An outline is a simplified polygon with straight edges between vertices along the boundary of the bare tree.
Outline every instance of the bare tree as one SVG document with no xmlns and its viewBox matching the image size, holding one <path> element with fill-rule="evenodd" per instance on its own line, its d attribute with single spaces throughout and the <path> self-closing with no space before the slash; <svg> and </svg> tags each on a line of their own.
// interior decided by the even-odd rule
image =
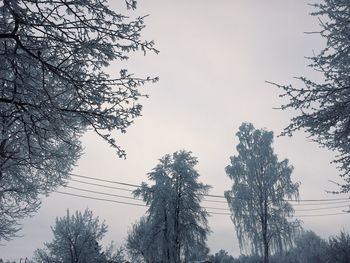
<svg viewBox="0 0 350 263">
<path fill-rule="evenodd" d="M 118 76 L 110 76 L 105 72 L 110 63 L 114 61 L 126 60 L 130 52 L 141 50 L 145 52 L 149 50 L 156 52 L 152 42 L 142 40 L 140 34 L 144 26 L 144 18 L 131 19 L 109 9 L 105 0 L 4 0 L 0 6 L 0 187 L 0 240 L 11 238 L 18 229 L 18 220 L 36 211 L 40 203 L 39 194 L 46 194 L 64 182 L 81 152 L 80 137 L 87 129 L 91 129 L 108 142 L 115 149 L 120 157 L 125 157 L 125 151 L 119 147 L 111 133 L 114 129 L 124 133 L 135 117 L 140 116 L 142 106 L 137 101 L 142 95 L 138 88 L 149 81 L 157 81 L 153 78 L 138 78 L 128 73 L 126 69 L 120 69 Z M 128 1 L 128 7 L 135 7 L 135 1 Z"/>
</svg>

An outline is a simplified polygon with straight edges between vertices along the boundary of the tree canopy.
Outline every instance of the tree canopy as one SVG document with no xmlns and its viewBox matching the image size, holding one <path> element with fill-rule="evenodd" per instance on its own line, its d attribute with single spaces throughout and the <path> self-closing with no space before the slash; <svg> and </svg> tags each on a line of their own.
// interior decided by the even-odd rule
<svg viewBox="0 0 350 263">
<path fill-rule="evenodd" d="M 101 262 L 104 257 L 101 246 L 99 243 L 106 233 L 107 231 L 107 227 L 105 223 L 100 223 L 98 217 L 94 218 L 92 212 L 86 208 L 85 213 L 77 212 L 71 216 L 68 209 L 67 211 L 67 215 L 61 218 L 56 218 L 55 226 L 52 229 L 54 238 L 52 242 L 45 244 L 46 249 L 38 249 L 35 253 L 35 257 L 38 262 L 46 263 L 55 262 L 69 263 L 74 262 Z"/>
<path fill-rule="evenodd" d="M 273 141 L 273 133 L 262 129 L 255 129 L 253 125 L 249 123 L 243 123 L 236 134 L 240 142 L 236 147 L 238 155 L 230 157 L 231 164 L 226 167 L 226 173 L 234 181 L 231 190 L 225 192 L 225 196 L 227 200 L 232 214 L 231 218 L 235 226 L 241 250 L 245 248 L 251 248 L 254 254 L 259 254 L 264 256 L 264 263 L 268 262 L 269 253 L 274 252 L 280 252 L 292 244 L 295 235 L 299 227 L 299 221 L 292 218 L 294 211 L 291 204 L 285 199 L 298 198 L 298 191 L 299 183 L 292 183 L 291 176 L 293 167 L 289 165 L 288 160 L 278 161 L 277 155 L 273 151 L 272 145 Z"/>
<path fill-rule="evenodd" d="M 144 257 L 147 262 L 173 262 L 178 263 L 183 262 L 187 262 L 195 257 L 205 257 L 208 252 L 206 241 L 209 228 L 207 220 L 208 214 L 200 205 L 203 195 L 208 192 L 209 186 L 198 182 L 199 174 L 194 168 L 198 161 L 190 152 L 184 151 L 179 151 L 170 155 L 166 155 L 159 160 L 159 164 L 148 174 L 149 179 L 155 183 L 150 186 L 145 183 L 135 191 L 135 195 L 142 197 L 149 207 L 146 217 L 142 219 L 129 235 L 128 241 L 136 240 L 133 237 L 141 236 L 143 246 L 148 253 L 153 253 L 151 256 L 141 251 Z M 157 249 L 151 249 L 154 245 Z"/>
<path fill-rule="evenodd" d="M 112 131 L 125 132 L 135 117 L 140 116 L 142 107 L 138 100 L 143 95 L 138 88 L 147 82 L 157 80 L 149 77 L 142 78 L 134 76 L 121 67 L 112 77 L 105 72 L 111 62 L 128 59 L 129 53 L 139 50 L 145 52 L 149 50 L 156 52 L 153 41 L 142 40 L 141 32 L 144 27 L 144 17 L 133 19 L 112 10 L 107 6 L 107 1 L 82 0 L 4 0 L 0 6 L 0 178 L 0 240 L 11 238 L 18 229 L 18 220 L 36 211 L 40 203 L 38 195 L 47 193 L 63 183 L 81 153 L 80 137 L 88 129 L 92 130 L 114 147 L 121 158 L 126 154 L 118 145 Z M 135 7 L 135 1 L 127 1 L 128 7 Z"/>
<path fill-rule="evenodd" d="M 299 78 L 303 83 L 302 87 L 295 87 L 291 85 L 277 85 L 284 92 L 279 96 L 288 98 L 288 103 L 282 106 L 282 109 L 293 109 L 297 111 L 297 115 L 291 120 L 291 124 L 286 128 L 283 134 L 290 135 L 297 130 L 302 129 L 306 130 L 314 141 L 327 148 L 338 153 L 335 161 L 341 171 L 341 175 L 345 177 L 345 185 L 342 186 L 341 192 L 348 192 L 350 189 L 350 121 L 349 117 L 350 113 L 349 101 L 350 93 L 350 81 L 349 77 L 350 69 L 350 44 L 349 39 L 350 33 L 349 22 L 350 16 L 349 1 L 325 0 L 313 5 L 317 11 L 311 14 L 319 18 L 321 29 L 319 33 L 326 41 L 326 47 L 317 54 L 310 58 L 312 68 L 323 75 L 323 82 L 316 82 L 306 77 Z"/>
</svg>

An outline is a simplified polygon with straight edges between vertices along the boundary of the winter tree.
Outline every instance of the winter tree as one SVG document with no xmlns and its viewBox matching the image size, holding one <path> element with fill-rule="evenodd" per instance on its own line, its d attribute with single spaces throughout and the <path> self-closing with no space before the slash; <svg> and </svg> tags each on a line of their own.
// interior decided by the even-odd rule
<svg viewBox="0 0 350 263">
<path fill-rule="evenodd" d="M 106 263 L 126 263 L 126 250 L 124 246 L 121 246 L 119 247 L 112 241 L 107 247 L 103 253 L 104 257 L 102 259 L 106 261 Z"/>
<path fill-rule="evenodd" d="M 140 220 L 133 224 L 131 229 L 129 230 L 126 242 L 126 246 L 127 252 L 132 262 L 139 263 L 144 263 L 142 262 L 150 263 L 154 263 L 161 262 L 162 258 L 162 254 L 161 247 L 167 244 L 159 243 L 163 240 L 156 238 L 157 234 L 154 230 L 159 231 L 154 228 L 151 224 L 148 217 L 144 216 L 140 218 Z"/>
<path fill-rule="evenodd" d="M 80 137 L 88 129 L 92 130 L 115 148 L 119 156 L 124 157 L 125 153 L 118 145 L 111 131 L 125 132 L 135 117 L 140 116 L 141 106 L 137 100 L 144 96 L 138 89 L 145 83 L 156 79 L 135 77 L 122 67 L 119 74 L 108 75 L 106 70 L 110 63 L 128 59 L 129 53 L 139 50 L 145 52 L 149 50 L 157 52 L 154 48 L 152 41 L 141 40 L 141 32 L 144 27 L 144 18 L 131 19 L 112 10 L 108 6 L 106 0 L 97 1 L 93 0 L 59 0 L 3 0 L 0 5 L 0 186 L 0 240 L 11 238 L 18 229 L 18 220 L 35 212 L 40 204 L 38 195 L 47 193 L 64 182 L 81 152 Z M 127 1 L 129 8 L 135 8 L 135 1 Z"/>
<path fill-rule="evenodd" d="M 289 164 L 287 159 L 279 162 L 276 154 L 274 154 L 272 146 L 273 140 L 273 133 L 262 129 L 255 129 L 251 123 L 242 123 L 237 134 L 240 143 L 236 147 L 238 155 L 230 158 L 231 164 L 226 167 L 226 173 L 233 181 L 233 185 L 231 190 L 224 193 L 232 214 L 231 218 L 235 226 L 241 250 L 245 248 L 251 248 L 253 253 L 263 255 L 265 263 L 269 262 L 269 254 L 272 252 L 279 252 L 291 244 L 293 238 L 297 232 L 299 225 L 299 221 L 291 218 L 295 209 L 285 199 L 298 198 L 298 190 L 299 184 L 291 182 L 291 176 L 293 168 Z"/>
<path fill-rule="evenodd" d="M 345 232 L 343 229 L 339 235 L 335 236 L 329 238 L 328 245 L 328 249 L 326 250 L 328 262 L 341 263 L 350 262 L 350 234 Z"/>
<path fill-rule="evenodd" d="M 350 121 L 349 117 L 350 111 L 349 103 L 350 89 L 350 41 L 349 43 L 350 31 L 349 23 L 350 15 L 350 0 L 324 0 L 314 6 L 317 10 L 311 14 L 319 18 L 321 29 L 319 33 L 327 42 L 326 47 L 316 55 L 311 58 L 311 66 L 315 71 L 320 72 L 323 76 L 323 82 L 316 82 L 305 77 L 299 78 L 303 83 L 301 87 L 277 85 L 283 92 L 280 96 L 288 98 L 289 102 L 281 107 L 284 109 L 295 109 L 298 113 L 296 117 L 292 118 L 291 123 L 285 130 L 283 134 L 290 135 L 297 130 L 302 129 L 306 130 L 314 141 L 329 149 L 338 153 L 335 161 L 341 171 L 341 175 L 345 180 L 345 185 L 342 186 L 341 192 L 350 192 Z"/>
<path fill-rule="evenodd" d="M 230 255 L 229 256 L 228 252 L 222 249 L 221 249 L 214 255 L 210 255 L 209 258 L 210 262 L 215 263 L 232 263 L 236 262 L 234 258 Z"/>
<path fill-rule="evenodd" d="M 327 247 L 327 242 L 311 231 L 306 231 L 301 234 L 295 241 L 295 245 L 290 254 L 296 255 L 292 262 L 309 263 L 318 263 L 325 262 Z"/>
<path fill-rule="evenodd" d="M 155 245 L 158 247 L 159 260 L 164 263 L 173 263 L 188 262 L 192 257 L 192 253 L 198 253 L 198 251 L 207 251 L 206 242 L 207 236 L 209 229 L 207 222 L 208 213 L 201 207 L 200 203 L 204 196 L 209 190 L 209 186 L 198 182 L 199 175 L 194 166 L 198 163 L 196 158 L 191 155 L 191 152 L 183 151 L 178 151 L 169 156 L 169 154 L 160 159 L 159 163 L 148 175 L 149 180 L 154 181 L 154 185 L 148 185 L 144 182 L 141 187 L 135 191 L 135 196 L 142 197 L 149 207 L 145 223 L 148 227 L 146 240 L 151 240 L 151 245 L 146 242 L 146 246 Z"/>
<path fill-rule="evenodd" d="M 52 229 L 54 238 L 52 242 L 48 243 L 45 243 L 45 248 L 36 250 L 35 255 L 35 260 L 40 263 L 49 263 L 54 262 L 67 263 L 76 262 L 107 263 L 107 259 L 99 242 L 103 238 L 107 231 L 107 226 L 103 221 L 101 224 L 98 217 L 93 217 L 92 211 L 87 209 L 82 213 L 77 211 L 77 212 L 71 216 L 68 209 L 67 215 L 61 218 L 57 218 L 55 226 Z M 110 247 L 107 254 L 113 256 L 113 254 Z"/>
</svg>

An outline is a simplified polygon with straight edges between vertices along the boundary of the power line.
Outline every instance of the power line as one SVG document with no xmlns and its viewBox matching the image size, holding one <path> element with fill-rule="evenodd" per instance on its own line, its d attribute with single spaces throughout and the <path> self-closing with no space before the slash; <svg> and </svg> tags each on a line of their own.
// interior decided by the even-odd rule
<svg viewBox="0 0 350 263">
<path fill-rule="evenodd" d="M 315 217 L 332 216 L 339 215 L 350 214 L 350 213 L 344 212 L 342 212 L 340 213 L 321 214 L 305 215 L 295 215 L 292 217 Z M 208 211 L 209 214 L 222 215 L 227 215 L 231 216 L 231 214 L 229 213 L 214 212 Z"/>
<path fill-rule="evenodd" d="M 110 183 L 128 186 L 135 187 L 141 187 L 141 185 L 132 184 L 118 181 L 116 181 L 101 179 L 93 177 L 80 175 L 71 173 L 70 175 L 77 177 L 85 178 L 88 179 L 93 180 Z M 350 202 L 350 198 L 334 198 L 330 199 L 301 199 L 297 200 L 287 199 L 283 201 L 298 202 L 325 202 L 340 201 L 344 201 L 346 200 Z M 220 195 L 203 194 L 203 196 L 226 199 L 224 196 Z M 131 191 L 133 190 L 127 189 L 122 189 L 125 190 Z M 75 181 L 79 181 L 77 180 L 71 179 L 71 180 Z M 101 186 L 103 185 L 98 185 Z"/>
<path fill-rule="evenodd" d="M 97 191 L 96 191 L 85 189 L 75 187 L 67 186 L 63 186 L 66 188 L 72 189 L 80 191 L 82 191 L 90 193 L 99 194 L 103 195 L 116 197 L 121 198 L 130 199 L 132 200 L 143 201 L 143 200 L 139 198 L 131 197 L 120 195 L 113 194 Z M 208 209 L 221 210 L 230 211 L 226 208 L 210 207 L 203 207 L 204 209 Z"/>
<path fill-rule="evenodd" d="M 104 182 L 116 184 L 128 186 L 135 187 L 137 188 L 142 186 L 141 185 L 137 185 L 123 182 L 117 181 L 108 180 L 96 178 L 94 177 L 86 176 L 70 173 L 71 176 L 83 178 Z M 205 196 L 217 198 L 225 198 L 224 196 L 216 195 L 207 194 L 203 194 L 203 196 Z M 76 181 L 78 180 L 70 179 Z"/>
<path fill-rule="evenodd" d="M 131 192 L 133 192 L 134 191 L 130 189 L 117 187 L 109 186 L 101 184 L 94 183 L 88 182 L 83 181 L 74 179 L 71 178 L 70 181 L 76 182 L 88 185 L 98 186 L 100 187 L 107 188 L 111 189 L 120 190 Z M 202 200 L 205 202 L 222 203 L 228 204 L 227 203 L 226 201 L 209 200 Z"/>
<path fill-rule="evenodd" d="M 90 190 L 75 187 L 67 186 L 65 187 L 69 188 L 86 192 L 99 194 L 116 197 L 128 199 L 133 200 L 138 200 L 142 201 L 141 199 L 133 197 L 129 197 L 115 194 L 111 194 L 109 193 Z M 339 206 L 323 207 L 319 208 L 301 209 L 297 209 L 295 210 L 296 212 L 301 211 L 309 211 L 326 210 L 330 209 L 343 208 L 348 206 L 346 205 L 342 205 L 344 206 Z M 105 185 L 86 182 L 74 179 L 70 179 L 77 182 L 84 183 L 90 185 L 98 186 L 115 189 L 122 190 L 132 191 L 133 190 L 123 188 L 107 186 Z M 338 202 L 332 202 L 313 204 L 293 204 L 293 206 L 312 205 L 337 204 L 335 203 L 347 203 L 350 201 L 342 201 Z M 230 211 L 230 210 L 226 208 L 212 207 L 205 207 L 203 208 L 218 210 L 226 211 Z M 219 203 L 224 203 L 228 203 L 224 201 L 208 200 L 203 200 L 203 201 Z M 102 180 L 105 181 L 109 181 L 107 180 Z M 120 183 L 122 182 L 117 182 Z"/>
<path fill-rule="evenodd" d="M 338 204 L 349 203 L 350 205 L 350 200 L 346 200 L 348 201 L 330 201 L 319 203 L 314 203 L 298 204 L 291 204 L 294 206 L 314 206 L 323 205 L 334 204 Z"/>
<path fill-rule="evenodd" d="M 83 181 L 70 178 L 72 179 L 69 180 L 76 182 L 84 184 L 89 185 L 97 186 L 110 189 L 120 190 L 129 192 L 133 192 L 133 190 L 125 188 L 116 187 L 100 184 L 88 182 Z M 347 201 L 330 201 L 318 203 L 297 204 L 291 204 L 294 206 L 314 206 L 330 204 L 340 204 L 349 203 L 350 205 L 350 200 L 345 200 Z M 227 201 L 211 200 L 205 199 L 201 201 L 205 202 L 218 203 L 227 204 Z"/>
<path fill-rule="evenodd" d="M 110 202 L 122 204 L 135 206 L 146 207 L 150 207 L 147 205 L 145 205 L 133 203 L 120 201 L 109 199 L 94 197 L 84 195 L 68 193 L 66 192 L 56 191 L 52 191 L 61 194 L 72 196 L 84 198 L 94 200 Z M 216 208 L 212 208 L 210 209 L 214 209 Z M 205 208 L 207 207 L 202 207 Z"/>
<path fill-rule="evenodd" d="M 133 197 L 131 197 L 103 192 L 90 190 L 75 187 L 67 186 L 65 187 L 86 192 L 99 194 L 116 197 L 128 199 L 133 200 L 137 200 L 142 201 L 142 199 Z M 346 205 L 342 205 L 344 206 L 337 206 L 325 207 L 317 208 L 301 209 L 297 209 L 295 210 L 296 212 L 301 211 L 309 211 L 324 210 L 340 208 L 349 207 Z M 226 208 L 212 207 L 203 207 L 207 209 L 221 210 L 226 211 L 230 211 L 230 210 Z M 77 181 L 83 183 L 105 187 L 109 187 L 105 185 L 90 183 L 73 179 L 71 180 Z M 350 202 L 348 201 L 342 201 L 340 202 L 331 202 L 333 203 L 328 202 L 325 204 L 333 204 L 337 203 Z M 224 203 L 228 203 L 223 201 L 207 200 L 210 202 L 220 202 Z M 301 205 L 314 205 L 312 204 L 298 204 Z M 121 188 L 111 187 L 114 189 L 119 189 Z M 326 203 L 319 203 L 319 205 L 323 205 Z M 127 189 L 123 188 L 121 189 L 125 190 Z M 295 205 L 299 205 L 297 204 L 292 204 Z"/>
<path fill-rule="evenodd" d="M 142 199 L 134 197 L 130 197 L 121 195 L 113 194 L 102 192 L 90 190 L 74 187 L 68 186 L 67 186 L 63 186 L 66 188 L 74 189 L 76 190 L 92 193 L 100 194 L 110 196 L 122 198 L 133 200 L 143 201 Z"/>
<path fill-rule="evenodd" d="M 141 187 L 141 185 L 138 185 L 127 183 L 116 181 L 114 181 L 102 179 L 86 176 L 74 174 L 70 173 L 71 176 L 84 178 L 98 181 L 111 183 L 116 184 L 128 186 L 135 187 Z"/>
<path fill-rule="evenodd" d="M 350 213 L 344 212 L 340 212 L 342 213 L 338 213 L 322 214 L 306 215 L 294 215 L 294 217 L 317 217 L 330 216 L 339 215 L 350 214 Z"/>
<path fill-rule="evenodd" d="M 147 205 L 134 203 L 120 201 L 109 199 L 93 197 L 82 195 L 69 193 L 58 191 L 52 191 L 54 192 L 66 195 L 78 197 L 89 199 L 102 201 L 106 201 L 116 203 L 129 205 L 143 207 L 148 207 Z"/>
<path fill-rule="evenodd" d="M 342 206 L 335 206 L 329 207 L 317 208 L 305 209 L 301 209 L 295 210 L 296 212 L 301 211 L 311 211 L 322 210 L 326 210 L 340 208 L 349 207 L 349 205 L 344 205 Z"/>
<path fill-rule="evenodd" d="M 321 202 L 338 201 L 343 201 L 347 200 L 350 201 L 350 198 L 334 198 L 330 199 L 308 199 L 292 200 L 284 200 L 286 201 L 303 202 Z"/>
<path fill-rule="evenodd" d="M 132 197 L 121 195 L 114 194 L 103 192 L 85 189 L 76 187 L 68 186 L 63 186 L 66 188 L 82 191 L 90 193 L 99 194 L 109 196 L 128 199 L 133 200 L 144 201 L 140 198 Z M 307 211 L 324 210 L 331 209 L 349 207 L 346 205 L 342 205 L 344 206 L 335 206 L 319 208 L 301 209 L 294 210 L 297 212 L 300 211 Z M 227 208 L 213 207 L 204 207 L 202 208 L 209 209 L 227 211 L 231 211 Z"/>
<path fill-rule="evenodd" d="M 67 195 L 78 197 L 95 200 L 104 201 L 122 204 L 136 206 L 144 207 L 148 207 L 150 206 L 146 205 L 134 203 L 119 201 L 110 199 L 100 198 L 83 195 L 69 193 L 58 191 L 54 191 L 54 192 Z M 300 215 L 294 215 L 291 217 L 311 217 L 330 216 L 337 215 L 350 214 L 350 213 L 344 212 L 340 213 L 322 214 Z M 218 212 L 206 211 L 210 214 L 225 215 L 232 215 L 229 213 L 222 213 Z M 209 209 L 222 210 L 227 211 L 227 209 L 221 208 L 208 207 L 204 207 L 202 208 Z"/>
<path fill-rule="evenodd" d="M 89 185 L 97 186 L 111 189 L 121 190 L 131 192 L 133 192 L 133 190 L 125 188 L 116 187 L 110 186 L 99 184 L 87 182 L 82 181 L 74 179 L 69 179 L 72 181 L 81 183 Z"/>
</svg>

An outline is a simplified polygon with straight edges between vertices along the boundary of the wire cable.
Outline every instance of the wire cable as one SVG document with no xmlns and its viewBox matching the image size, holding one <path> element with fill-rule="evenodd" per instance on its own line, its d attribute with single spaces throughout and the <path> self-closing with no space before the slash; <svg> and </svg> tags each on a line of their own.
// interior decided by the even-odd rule
<svg viewBox="0 0 350 263">
<path fill-rule="evenodd" d="M 57 191 L 52 191 L 61 194 L 72 196 L 84 198 L 89 199 L 102 201 L 106 201 L 116 203 L 128 205 L 143 207 L 148 207 L 148 206 L 143 204 L 139 204 L 127 202 L 120 201 L 109 199 L 99 198 L 95 197 L 91 197 L 83 195 L 69 193 L 65 192 Z"/>
<path fill-rule="evenodd" d="M 86 176 L 74 174 L 70 173 L 71 176 L 84 178 L 92 180 L 94 180 L 98 181 L 111 183 L 116 184 L 128 186 L 135 187 L 141 187 L 141 185 L 138 185 L 127 183 L 116 181 L 114 181 L 102 179 Z"/>
<path fill-rule="evenodd" d="M 103 185 L 102 184 L 98 184 L 94 183 L 86 182 L 74 179 L 69 179 L 72 181 L 81 183 L 89 185 L 97 186 L 111 189 L 120 190 L 131 192 L 133 192 L 133 190 L 125 188 L 116 187 Z"/>
<path fill-rule="evenodd" d="M 83 178 L 93 180 L 110 183 L 128 186 L 135 187 L 141 187 L 141 185 L 132 184 L 118 181 L 116 181 L 101 179 L 93 177 L 80 175 L 76 174 L 70 173 L 71 176 Z M 284 201 L 295 202 L 325 202 L 340 201 L 344 201 L 346 200 L 350 202 L 350 198 L 336 198 L 328 199 L 324 198 L 326 199 L 301 199 L 297 200 L 289 199 L 284 200 Z M 203 196 L 211 197 L 216 198 L 226 199 L 225 196 L 221 195 L 203 194 Z M 226 201 L 221 201 L 224 202 Z"/>
<path fill-rule="evenodd" d="M 82 191 L 91 193 L 100 194 L 108 196 L 112 196 L 115 197 L 128 199 L 133 200 L 144 201 L 141 198 L 131 197 L 121 195 L 113 194 L 97 191 L 96 191 L 85 189 L 75 187 L 67 186 L 63 186 L 66 188 Z"/>
<path fill-rule="evenodd" d="M 112 196 L 115 197 L 128 199 L 132 200 L 143 201 L 141 198 L 131 197 L 122 195 L 114 194 L 98 191 L 90 190 L 76 187 L 68 186 L 63 186 L 66 188 L 92 193 L 96 194 L 100 194 L 108 196 Z M 326 210 L 340 208 L 349 207 L 349 205 L 344 205 L 340 206 L 332 206 L 315 208 L 301 209 L 295 209 L 295 212 L 304 211 L 309 211 Z M 231 211 L 227 208 L 215 207 L 204 207 L 202 208 L 210 209 L 226 211 Z M 334 204 L 332 203 L 326 203 L 329 204 Z"/>
<path fill-rule="evenodd" d="M 70 179 L 71 181 L 80 183 L 88 185 L 97 186 L 110 189 L 120 190 L 129 192 L 133 192 L 133 190 L 125 188 L 116 187 L 99 184 L 88 182 L 83 181 L 74 179 Z M 298 204 L 290 204 L 293 206 L 316 206 L 330 204 L 340 204 L 349 203 L 350 205 L 350 200 L 345 200 L 347 201 L 330 201 L 318 203 L 314 203 Z M 205 199 L 201 201 L 204 202 L 218 203 L 227 204 L 227 201 L 211 200 Z"/>
<path fill-rule="evenodd" d="M 147 205 L 134 203 L 119 201 L 110 199 L 100 198 L 83 195 L 75 194 L 64 192 L 58 191 L 54 191 L 54 192 L 71 196 L 79 197 L 94 200 L 105 201 L 110 202 L 128 205 L 143 207 L 150 207 Z M 301 215 L 294 215 L 291 217 L 315 217 L 328 216 L 339 215 L 350 214 L 350 213 L 346 212 L 342 212 L 340 213 L 321 214 Z M 218 212 L 206 211 L 210 214 L 225 215 L 232 215 L 229 213 L 222 213 Z M 209 207 L 204 207 L 202 208 L 209 209 L 213 209 L 222 210 L 226 210 L 224 209 L 220 209 Z"/>
<path fill-rule="evenodd" d="M 137 185 L 123 182 L 118 181 L 114 181 L 102 179 L 97 178 L 93 177 L 80 175 L 76 174 L 70 173 L 71 176 L 83 178 L 93 180 L 104 182 L 116 184 L 128 186 L 135 187 L 137 188 L 142 186 L 141 185 Z M 207 194 L 203 194 L 203 196 L 205 196 L 217 198 L 225 198 L 224 196 L 216 195 Z M 70 179 L 76 181 L 78 180 L 72 179 Z"/>
<path fill-rule="evenodd" d="M 295 215 L 292 217 L 317 217 L 330 216 L 341 215 L 350 214 L 350 213 L 346 212 L 342 212 L 340 213 L 321 214 L 305 215 Z M 226 213 L 214 212 L 208 211 L 209 214 L 222 215 L 227 215 L 231 216 L 231 214 L 230 213 Z"/>
</svg>

